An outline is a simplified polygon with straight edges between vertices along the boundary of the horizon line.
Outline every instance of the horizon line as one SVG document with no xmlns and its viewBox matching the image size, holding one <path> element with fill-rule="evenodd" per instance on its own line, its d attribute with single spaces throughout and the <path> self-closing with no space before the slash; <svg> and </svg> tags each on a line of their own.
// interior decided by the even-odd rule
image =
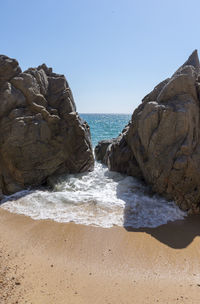
<svg viewBox="0 0 200 304">
<path fill-rule="evenodd" d="M 128 115 L 132 115 L 132 113 L 120 113 L 106 112 L 108 113 L 104 112 L 77 112 L 80 114 L 115 114 Z"/>
</svg>

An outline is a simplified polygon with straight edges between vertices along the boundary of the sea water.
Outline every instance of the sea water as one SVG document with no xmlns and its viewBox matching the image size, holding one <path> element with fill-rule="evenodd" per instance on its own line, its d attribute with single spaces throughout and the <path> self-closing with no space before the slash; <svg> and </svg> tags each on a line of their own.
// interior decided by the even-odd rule
<svg viewBox="0 0 200 304">
<path fill-rule="evenodd" d="M 114 226 L 114 225 L 138 228 L 141 227 L 154 227 L 179 219 L 183 219 L 185 215 L 172 201 L 168 201 L 162 197 L 151 193 L 151 189 L 143 183 L 135 178 L 115 172 L 111 172 L 102 164 L 95 162 L 95 167 L 93 172 L 77 174 L 64 175 L 57 180 L 52 191 L 42 190 L 29 190 L 21 191 L 13 195 L 5 197 L 2 203 L 1 207 L 13 212 L 23 214 L 31 217 L 34 219 L 51 219 L 60 222 L 74 222 L 79 224 L 100 226 L 107 228 Z M 129 121 L 131 116 L 124 114 L 81 114 L 81 117 L 87 121 L 90 127 L 93 147 L 102 139 L 109 139 L 117 136 Z"/>
</svg>

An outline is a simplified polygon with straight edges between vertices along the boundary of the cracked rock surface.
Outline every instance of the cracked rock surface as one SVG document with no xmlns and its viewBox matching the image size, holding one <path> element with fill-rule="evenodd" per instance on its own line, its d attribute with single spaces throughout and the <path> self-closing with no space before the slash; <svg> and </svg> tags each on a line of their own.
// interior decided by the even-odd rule
<svg viewBox="0 0 200 304">
<path fill-rule="evenodd" d="M 6 56 L 0 54 L 0 189 L 2 194 L 11 194 L 24 189 L 30 186 L 37 186 L 45 183 L 48 177 L 66 173 L 76 173 L 93 170 L 94 162 L 91 143 L 89 126 L 78 115 L 71 91 L 64 75 L 60 75 L 55 73 L 44 64 L 35 68 L 31 68 L 22 72 L 17 61 Z"/>
<path fill-rule="evenodd" d="M 142 102 L 134 112 L 131 120 L 129 124 L 122 132 L 118 138 L 109 143 L 106 151 L 102 153 L 101 141 L 96 149 L 101 160 L 108 165 L 109 169 L 144 179 L 147 184 L 151 185 L 154 191 L 176 201 L 181 208 L 192 213 L 200 213 L 200 124 L 199 120 L 200 102 L 200 66 L 197 51 L 195 50 L 184 64 L 174 73 L 172 77 L 163 81 L 154 88 L 152 92 L 145 96 Z"/>
</svg>

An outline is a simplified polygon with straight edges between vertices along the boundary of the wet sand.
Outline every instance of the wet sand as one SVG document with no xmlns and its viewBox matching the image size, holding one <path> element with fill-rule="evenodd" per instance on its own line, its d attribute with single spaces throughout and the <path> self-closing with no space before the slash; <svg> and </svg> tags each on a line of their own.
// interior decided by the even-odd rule
<svg viewBox="0 0 200 304">
<path fill-rule="evenodd" d="M 77 225 L 72 223 L 64 224 L 51 221 L 36 221 L 21 215 L 12 214 L 0 208 L 0 304 L 6 303 L 63 304 L 96 304 L 171 303 L 200 303 L 200 216 L 192 217 L 185 220 L 167 224 L 154 229 L 134 229 L 130 231 L 120 227 L 115 227 L 108 229 Z"/>
</svg>

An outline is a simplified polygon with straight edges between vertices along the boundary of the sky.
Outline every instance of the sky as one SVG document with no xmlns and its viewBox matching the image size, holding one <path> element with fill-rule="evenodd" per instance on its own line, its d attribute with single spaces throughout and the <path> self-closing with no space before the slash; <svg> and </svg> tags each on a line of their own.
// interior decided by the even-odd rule
<svg viewBox="0 0 200 304">
<path fill-rule="evenodd" d="M 72 90 L 77 107 L 77 111 L 81 113 L 131 113 L 140 103 L 142 98 L 156 86 L 159 82 L 172 75 L 177 68 L 184 63 L 194 49 L 200 50 L 200 0 L 194 0 L 137 0 L 33 0 L 1 0 L 0 21 L 0 28 L 1 46 L 0 53 L 17 59 L 23 70 L 45 63 L 58 73 L 65 75 Z"/>
</svg>

